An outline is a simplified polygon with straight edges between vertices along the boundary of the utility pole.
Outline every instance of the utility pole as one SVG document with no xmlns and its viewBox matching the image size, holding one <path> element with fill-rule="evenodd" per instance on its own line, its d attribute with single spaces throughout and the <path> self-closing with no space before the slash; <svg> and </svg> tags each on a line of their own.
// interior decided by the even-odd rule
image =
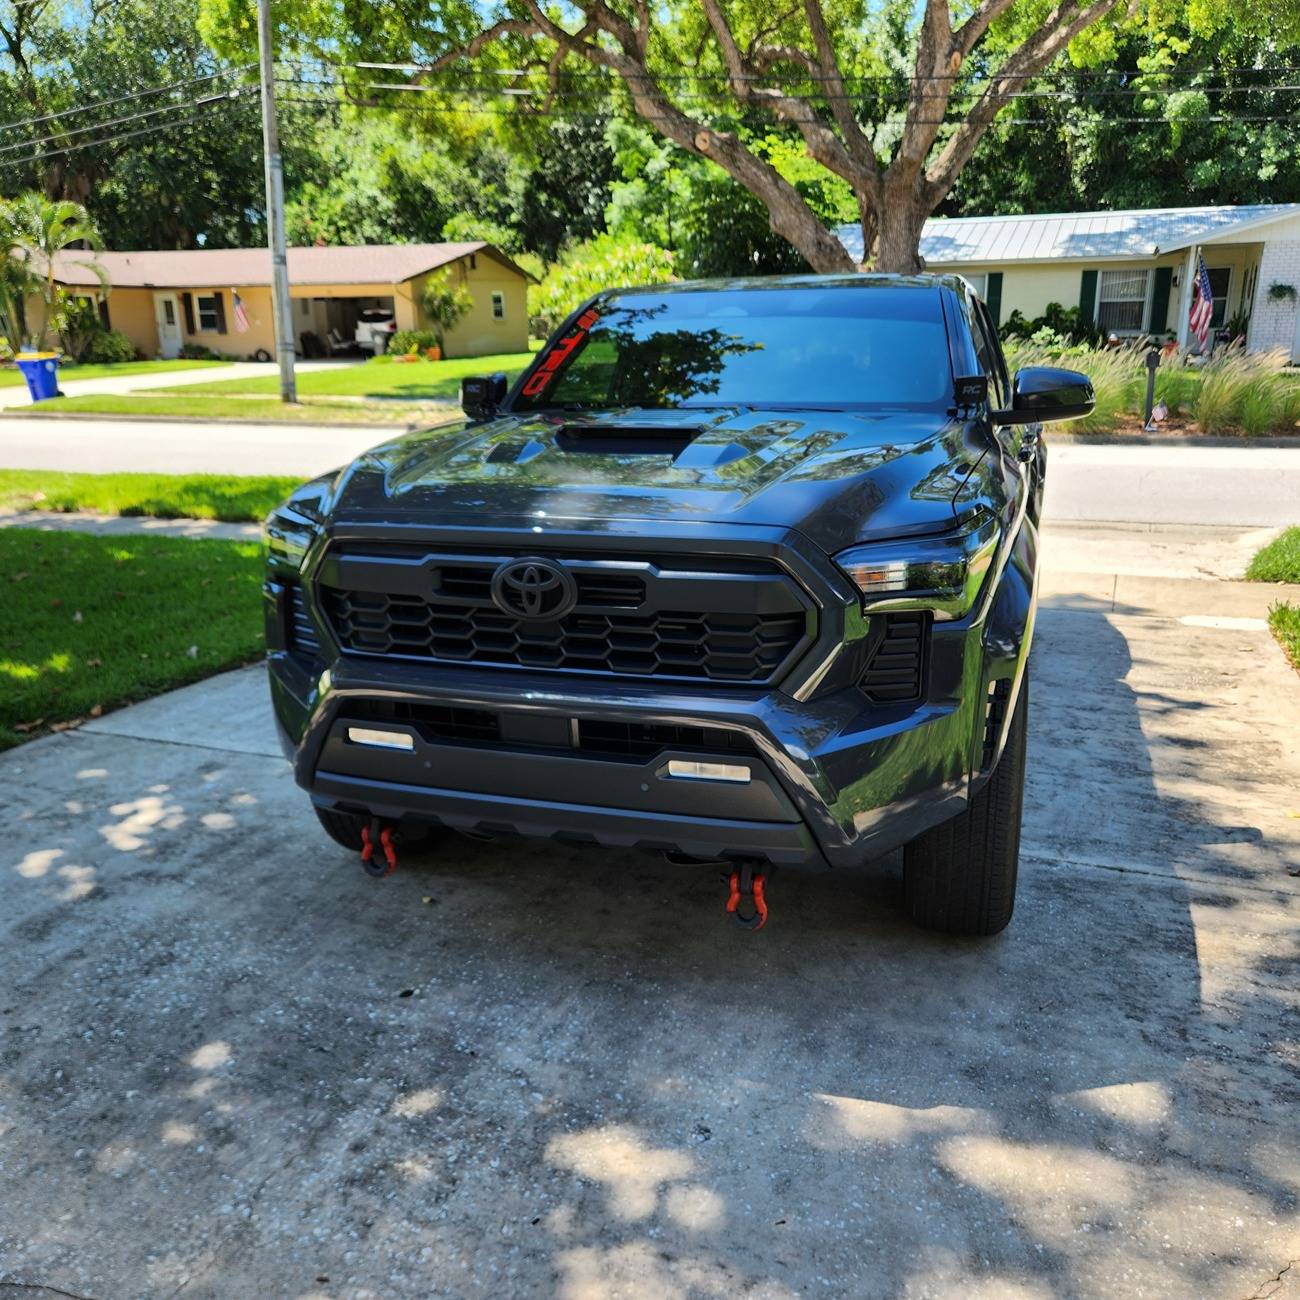
<svg viewBox="0 0 1300 1300">
<path fill-rule="evenodd" d="M 269 248 L 272 262 L 272 297 L 277 359 L 279 364 L 281 401 L 296 403 L 295 359 L 293 327 L 288 274 L 284 214 L 283 176 L 274 99 L 274 70 L 269 0 L 258 0 L 258 31 L 261 108 L 264 143 L 264 158 Z"/>
</svg>

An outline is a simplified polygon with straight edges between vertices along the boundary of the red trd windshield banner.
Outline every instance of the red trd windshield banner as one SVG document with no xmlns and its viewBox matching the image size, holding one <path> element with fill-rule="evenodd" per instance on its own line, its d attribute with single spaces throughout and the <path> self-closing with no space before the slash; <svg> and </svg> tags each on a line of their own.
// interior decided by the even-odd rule
<svg viewBox="0 0 1300 1300">
<path fill-rule="evenodd" d="M 589 308 L 579 316 L 571 333 L 558 340 L 550 349 L 534 373 L 523 387 L 522 395 L 529 398 L 538 396 L 545 390 L 562 364 L 586 339 L 590 330 L 599 319 L 598 312 Z"/>
</svg>

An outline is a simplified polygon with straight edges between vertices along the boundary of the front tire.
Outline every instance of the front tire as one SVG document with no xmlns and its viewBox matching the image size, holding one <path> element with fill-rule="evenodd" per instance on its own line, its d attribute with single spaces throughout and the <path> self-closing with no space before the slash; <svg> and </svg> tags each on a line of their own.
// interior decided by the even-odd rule
<svg viewBox="0 0 1300 1300">
<path fill-rule="evenodd" d="M 995 935 L 1006 927 L 1013 914 L 1018 870 L 1029 708 L 1029 677 L 1026 669 L 1002 756 L 994 771 L 961 815 L 920 835 L 904 848 L 904 888 L 908 913 L 919 926 L 948 933 L 981 936 Z"/>
</svg>

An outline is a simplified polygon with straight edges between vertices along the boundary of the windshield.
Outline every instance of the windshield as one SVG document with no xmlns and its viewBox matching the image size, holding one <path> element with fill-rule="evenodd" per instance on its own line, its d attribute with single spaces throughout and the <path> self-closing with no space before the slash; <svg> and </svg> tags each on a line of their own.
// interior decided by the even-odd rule
<svg viewBox="0 0 1300 1300">
<path fill-rule="evenodd" d="M 732 289 L 630 294 L 601 301 L 550 342 L 514 404 L 515 409 L 746 405 L 764 407 L 860 409 L 942 407 L 951 404 L 952 380 L 940 295 L 937 291 L 866 286 L 855 288 Z"/>
</svg>

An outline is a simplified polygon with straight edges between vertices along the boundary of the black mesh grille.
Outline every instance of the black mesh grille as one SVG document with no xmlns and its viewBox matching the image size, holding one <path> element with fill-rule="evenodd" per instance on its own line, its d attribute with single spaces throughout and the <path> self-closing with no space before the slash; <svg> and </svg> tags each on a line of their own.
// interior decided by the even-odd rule
<svg viewBox="0 0 1300 1300">
<path fill-rule="evenodd" d="M 583 751 L 632 758 L 651 757 L 665 749 L 684 750 L 721 754 L 731 753 L 754 756 L 757 752 L 753 742 L 742 734 L 725 728 L 697 727 L 672 724 L 652 724 L 583 720 L 578 724 L 579 746 Z"/>
<path fill-rule="evenodd" d="M 669 573 L 649 562 L 607 563 L 577 560 L 570 567 L 577 591 L 577 607 L 557 620 L 521 619 L 498 609 L 491 599 L 491 579 L 499 560 L 437 556 L 417 571 L 430 575 L 421 590 L 408 560 L 401 582 L 391 582 L 383 555 L 344 556 L 319 588 L 320 604 L 342 648 L 347 652 L 452 662 L 618 675 L 759 684 L 770 681 L 810 634 L 808 611 L 792 582 L 774 568 L 760 569 L 750 560 L 737 565 L 733 576 L 700 570 L 699 561 L 676 563 Z M 699 601 L 693 609 L 672 606 L 681 599 Z"/>
<path fill-rule="evenodd" d="M 528 742 L 528 747 L 552 749 L 580 756 L 643 761 L 667 750 L 695 752 L 704 754 L 757 756 L 757 749 L 748 736 L 728 728 L 578 719 L 576 729 L 564 718 L 563 733 L 570 738 L 568 744 Z M 353 700 L 343 709 L 343 720 L 412 725 L 429 742 L 487 746 L 502 743 L 502 716 L 494 711 L 421 702 L 380 700 Z M 519 749 L 519 741 L 509 745 Z"/>
<path fill-rule="evenodd" d="M 861 681 L 862 688 L 872 700 L 879 702 L 903 702 L 918 699 L 922 692 L 926 643 L 928 639 L 929 616 L 922 612 L 901 612 L 884 615 L 884 635 L 872 651 Z"/>
<path fill-rule="evenodd" d="M 307 612 L 302 589 L 295 585 L 288 588 L 288 648 L 297 656 L 306 660 L 315 660 L 320 657 L 321 649 L 319 638 L 315 628 Z"/>
</svg>

